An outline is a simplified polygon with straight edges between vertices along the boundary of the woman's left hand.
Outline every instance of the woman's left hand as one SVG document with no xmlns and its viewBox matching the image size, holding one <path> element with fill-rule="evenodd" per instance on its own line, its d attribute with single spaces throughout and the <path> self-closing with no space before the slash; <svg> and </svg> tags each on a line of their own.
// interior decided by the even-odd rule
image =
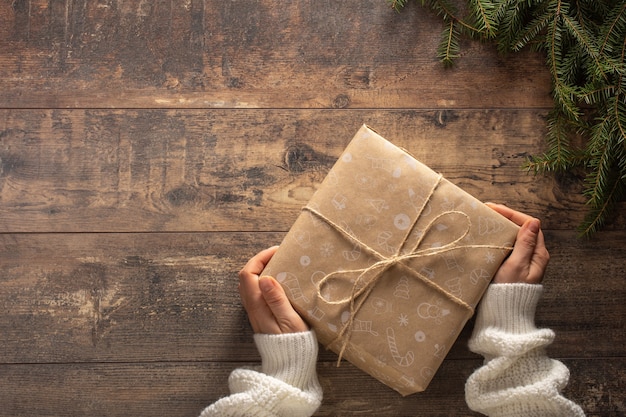
<svg viewBox="0 0 626 417">
<path fill-rule="evenodd" d="M 249 260 L 239 274 L 239 291 L 242 303 L 248 314 L 249 320 L 255 333 L 272 334 L 293 333 L 307 331 L 309 327 L 291 305 L 282 287 L 273 277 L 265 276 L 259 276 L 278 248 L 277 246 L 262 251 Z"/>
</svg>

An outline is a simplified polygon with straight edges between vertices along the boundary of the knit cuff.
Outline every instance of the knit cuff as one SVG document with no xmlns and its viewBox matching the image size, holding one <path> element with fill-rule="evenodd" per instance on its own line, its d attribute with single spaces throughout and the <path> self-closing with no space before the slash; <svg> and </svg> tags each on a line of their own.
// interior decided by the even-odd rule
<svg viewBox="0 0 626 417">
<path fill-rule="evenodd" d="M 480 305 L 476 320 L 476 327 L 483 329 L 490 328 L 500 330 L 510 334 L 524 334 L 537 330 L 534 319 L 536 307 L 543 291 L 543 286 L 536 284 L 514 283 L 509 283 L 505 284 L 491 284 L 485 294 Z"/>
<path fill-rule="evenodd" d="M 276 378 L 305 391 L 311 388 L 311 384 L 317 383 L 316 368 L 318 345 L 315 333 L 311 331 L 281 334 L 255 334 L 254 339 L 262 359 L 261 372 Z"/>
</svg>

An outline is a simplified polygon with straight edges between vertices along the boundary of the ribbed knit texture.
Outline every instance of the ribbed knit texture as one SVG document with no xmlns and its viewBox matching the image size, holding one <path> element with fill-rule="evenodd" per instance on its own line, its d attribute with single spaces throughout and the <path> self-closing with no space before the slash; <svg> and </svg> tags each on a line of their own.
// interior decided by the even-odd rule
<svg viewBox="0 0 626 417">
<path fill-rule="evenodd" d="M 317 389 L 319 385 L 316 376 L 316 368 L 318 349 L 318 344 L 314 332 L 305 332 L 288 335 L 275 335 L 255 334 L 254 339 L 262 359 L 261 371 L 301 390 L 306 392 Z"/>
<path fill-rule="evenodd" d="M 262 359 L 261 369 L 237 369 L 231 373 L 229 380 L 230 396 L 220 399 L 202 412 L 201 417 L 233 417 L 237 416 L 288 417 L 311 416 L 319 407 L 322 397 L 322 390 L 317 378 L 315 369 L 318 351 L 318 344 L 314 331 L 277 335 L 256 334 L 254 339 Z"/>
<path fill-rule="evenodd" d="M 548 329 L 537 329 L 534 320 L 535 309 L 542 292 L 542 286 L 525 284 L 491 284 L 478 309 L 474 331 L 470 343 L 471 350 L 485 356 L 485 364 L 472 374 L 466 384 L 466 399 L 470 408 L 491 417 L 584 417 L 584 413 L 578 406 L 561 395 L 561 391 L 567 384 L 570 372 L 561 362 L 548 358 L 544 348 L 554 340 L 554 333 Z M 319 406 L 322 398 L 322 392 L 315 371 L 318 349 L 315 333 L 309 332 L 281 335 L 254 335 L 262 360 L 262 366 L 256 370 L 240 369 L 233 371 L 229 379 L 231 395 L 218 401 L 204 410 L 200 417 L 216 417 L 247 416 L 270 417 L 282 416 L 296 417 L 313 415 Z M 450 410 L 450 415 L 455 415 L 455 410 Z"/>
<path fill-rule="evenodd" d="M 469 344 L 471 350 L 486 357 L 484 365 L 473 373 L 466 383 L 466 400 L 470 408 L 491 417 L 585 417 L 581 408 L 561 395 L 562 389 L 566 386 L 569 379 L 569 371 L 561 362 L 548 358 L 544 349 L 554 340 L 554 333 L 548 329 L 537 329 L 534 322 L 535 310 L 543 289 L 541 285 L 519 284 L 492 284 L 487 291 L 479 307 L 473 334 Z"/>
</svg>

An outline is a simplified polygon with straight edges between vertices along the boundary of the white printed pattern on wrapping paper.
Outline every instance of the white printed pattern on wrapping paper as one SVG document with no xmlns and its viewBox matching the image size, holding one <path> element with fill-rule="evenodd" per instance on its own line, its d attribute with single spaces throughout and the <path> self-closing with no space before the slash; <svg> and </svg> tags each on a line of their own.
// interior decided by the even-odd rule
<svg viewBox="0 0 626 417">
<path fill-rule="evenodd" d="M 287 288 L 290 294 L 292 300 L 296 301 L 298 300 L 302 300 L 308 304 L 309 300 L 304 294 L 302 290 L 297 276 L 291 273 L 285 272 L 281 272 L 276 275 L 277 280 L 282 286 Z"/>
<path fill-rule="evenodd" d="M 309 247 L 310 245 L 310 233 L 307 231 L 297 231 L 294 235 L 294 239 L 297 244 L 301 247 L 305 249 Z"/>
<path fill-rule="evenodd" d="M 441 323 L 443 318 L 450 314 L 450 310 L 445 308 L 440 307 L 441 300 L 437 300 L 440 302 L 438 304 L 434 304 L 426 302 L 421 303 L 417 308 L 417 312 L 420 318 L 428 320 L 433 320 L 439 324 Z"/>
<path fill-rule="evenodd" d="M 387 341 L 392 357 L 397 364 L 402 367 L 409 367 L 413 362 L 415 358 L 413 351 L 408 351 L 403 355 L 401 355 L 398 349 L 397 343 L 394 330 L 390 327 L 388 327 L 386 333 L 387 331 Z"/>
<path fill-rule="evenodd" d="M 462 286 L 460 278 L 456 277 L 445 281 L 444 285 L 445 285 L 448 292 L 458 298 L 462 298 L 463 295 L 462 290 Z"/>
<path fill-rule="evenodd" d="M 449 201 L 446 197 L 444 200 L 444 202 L 442 202 L 440 206 L 443 212 L 444 211 L 451 211 L 455 209 L 455 207 L 454 202 Z"/>
<path fill-rule="evenodd" d="M 322 320 L 326 313 L 318 307 L 316 305 L 312 310 L 308 310 L 309 317 L 310 317 L 319 322 L 320 321 Z"/>
<path fill-rule="evenodd" d="M 321 280 L 327 274 L 322 271 L 316 271 L 310 275 L 310 280 L 314 288 L 316 288 L 318 284 Z M 326 287 L 321 290 L 320 294 L 323 300 L 331 301 L 331 296 L 334 292 L 333 284 L 329 283 Z"/>
<path fill-rule="evenodd" d="M 336 209 L 339 210 L 344 210 L 347 206 L 347 197 L 337 192 L 331 201 L 331 202 Z"/>
<path fill-rule="evenodd" d="M 319 252 L 320 250 L 320 255 L 324 258 L 328 258 L 333 256 L 335 251 L 334 245 L 332 243 L 328 242 L 324 242 L 320 245 Z"/>
<path fill-rule="evenodd" d="M 385 299 L 380 297 L 372 297 L 370 302 L 373 307 L 374 314 L 379 315 L 387 314 L 388 313 L 392 311 L 392 303 Z"/>
<path fill-rule="evenodd" d="M 444 259 L 447 268 L 450 270 L 456 269 L 460 272 L 464 272 L 464 269 L 458 262 L 455 255 L 452 253 L 448 253 L 440 256 Z"/>
<path fill-rule="evenodd" d="M 477 285 L 481 280 L 488 282 L 492 279 L 488 272 L 483 269 L 474 269 L 470 274 L 470 280 L 473 285 Z"/>
<path fill-rule="evenodd" d="M 342 251 L 343 258 L 350 262 L 352 262 L 356 261 L 360 258 L 361 252 L 361 247 L 356 245 L 355 245 L 351 251 L 346 250 Z"/>
<path fill-rule="evenodd" d="M 372 169 L 380 169 L 390 173 L 393 169 L 394 161 L 390 159 L 371 157 L 373 156 L 367 156 L 367 159 L 370 160 L 371 165 L 370 165 Z"/>
<path fill-rule="evenodd" d="M 394 226 L 399 230 L 403 231 L 408 229 L 411 225 L 411 220 L 409 216 L 403 213 L 399 213 L 401 214 L 397 214 L 394 218 Z"/>
<path fill-rule="evenodd" d="M 366 199 L 366 201 L 370 206 L 376 210 L 376 212 L 380 214 L 382 212 L 389 209 L 389 206 L 386 200 L 382 199 Z"/>
<path fill-rule="evenodd" d="M 355 183 L 357 187 L 363 190 L 370 190 L 376 187 L 377 183 L 375 179 L 363 173 L 357 173 L 355 176 Z"/>
<path fill-rule="evenodd" d="M 371 229 L 376 223 L 378 221 L 378 217 L 371 215 L 360 215 L 355 218 L 355 223 L 360 226 L 367 230 Z"/>
<path fill-rule="evenodd" d="M 360 214 L 351 220 L 354 226 L 369 231 L 375 224 L 378 228 L 382 220 L 389 221 L 395 229 L 402 231 L 411 227 L 411 218 L 404 213 L 388 214 L 390 207 L 386 200 L 378 198 L 367 198 L 362 203 L 350 201 L 344 194 L 336 193 L 333 197 L 331 203 L 336 210 L 345 210 L 352 204 L 369 207 L 371 211 Z M 438 325 L 451 312 L 437 303 L 422 302 L 414 311 L 420 319 L 410 320 L 413 315 L 402 312 L 395 313 L 396 320 L 389 322 L 406 332 L 412 331 L 414 343 L 430 347 L 433 357 L 443 357 L 446 352 L 446 346 L 430 340 L 427 332 L 418 328 L 420 320 Z M 383 335 L 374 329 L 373 321 L 361 320 L 355 317 L 351 331 L 369 335 L 374 338 L 385 337 L 389 356 L 399 367 L 407 367 L 414 362 L 415 356 L 412 350 L 401 352 L 394 327 L 388 326 Z M 464 269 L 451 252 L 441 256 L 449 270 L 455 270 L 464 275 L 446 280 L 444 285 L 448 292 L 458 298 L 462 298 L 462 289 L 461 280 L 469 275 L 469 281 L 476 286 L 483 279 L 487 279 L 485 270 L 475 269 L 469 274 L 464 273 Z M 336 256 L 336 249 L 331 242 L 321 242 L 317 244 L 317 252 L 310 250 L 312 243 L 309 236 L 302 234 L 296 238 L 297 245 L 322 258 Z M 431 203 L 410 187 L 407 191 L 407 205 L 417 211 L 422 210 L 422 216 L 428 216 L 432 212 Z M 393 160 L 367 157 L 371 162 L 371 167 L 391 174 L 389 180 L 402 176 L 402 168 L 394 165 Z M 383 227 L 375 241 L 383 253 L 393 254 L 398 250 L 391 242 L 394 234 Z M 393 296 L 399 300 L 410 300 L 411 296 L 408 276 L 401 276 L 394 286 Z M 366 301 L 376 314 L 393 314 L 393 302 L 377 297 Z M 505 226 L 490 218 L 481 218 L 479 220 L 479 235 L 497 233 Z M 294 299 L 304 297 L 292 275 L 284 275 L 281 283 L 286 286 Z M 369 176 L 357 173 L 353 178 L 355 188 L 366 189 L 372 188 L 377 181 Z M 352 250 L 342 250 L 341 254 L 346 261 L 356 261 L 361 255 L 361 246 L 354 246 Z M 310 318 L 319 322 L 325 319 L 326 313 L 317 307 L 307 311 Z M 413 387 L 415 383 L 414 377 L 402 375 L 397 382 L 406 387 Z M 301 257 L 307 261 L 301 262 L 302 267 L 307 269 L 315 266 L 315 257 L 308 254 Z M 426 381 L 433 376 L 434 370 L 429 367 L 423 367 L 418 374 Z M 424 265 L 419 273 L 430 279 L 434 279 L 436 271 Z M 320 270 L 309 276 L 314 287 L 326 274 Z M 393 382 L 388 375 L 373 370 L 372 375 L 383 381 Z M 330 282 L 324 289 L 322 297 L 328 300 L 333 292 Z M 328 228 L 327 224 L 309 213 L 315 227 L 321 226 Z M 356 157 L 346 152 L 341 159 L 344 163 L 352 163 Z M 358 349 L 348 345 L 347 350 L 356 355 L 361 361 L 365 361 Z M 339 323 L 326 322 L 330 331 L 337 332 Z M 339 178 L 331 169 L 332 182 L 338 185 L 343 178 Z M 348 223 L 342 222 L 342 227 L 350 234 L 355 236 Z M 487 253 L 484 260 L 487 264 L 493 262 L 493 255 Z M 387 188 L 391 190 L 397 190 L 398 185 L 390 181 Z M 443 208 L 454 208 L 454 202 L 443 202 Z M 387 362 L 383 353 L 376 359 L 383 365 Z M 411 164 L 411 168 L 416 169 L 415 161 L 406 157 L 406 162 Z M 423 232 L 417 229 L 411 233 L 417 239 Z M 345 323 L 350 313 L 345 311 L 340 320 Z M 437 230 L 445 229 L 447 224 L 438 224 Z M 345 183 L 343 187 L 351 187 Z"/>
<path fill-rule="evenodd" d="M 391 232 L 387 231 L 383 231 L 378 234 L 377 239 L 377 243 L 380 249 L 381 247 L 381 249 L 388 254 L 393 254 L 396 252 L 397 248 L 393 246 L 388 243 L 394 235 Z"/>
<path fill-rule="evenodd" d="M 442 359 L 445 355 L 446 350 L 446 346 L 444 345 L 435 344 L 434 346 L 435 350 L 434 352 L 434 356 Z"/>
<path fill-rule="evenodd" d="M 397 298 L 406 299 L 407 301 L 410 297 L 409 292 L 409 281 L 407 277 L 405 276 L 401 276 L 403 277 L 400 277 L 399 281 L 394 290 L 394 294 L 393 295 Z"/>
<path fill-rule="evenodd" d="M 416 342 L 421 343 L 425 341 L 426 339 L 426 333 L 420 330 L 415 333 L 414 337 L 416 341 Z"/>
<path fill-rule="evenodd" d="M 489 234 L 492 234 L 500 232 L 504 229 L 504 223 L 491 218 L 487 218 L 480 216 L 479 221 L 478 234 L 482 236 Z"/>
<path fill-rule="evenodd" d="M 386 172 L 391 174 L 393 178 L 397 178 L 401 177 L 402 173 L 401 167 L 395 165 L 395 161 L 391 159 L 380 158 L 369 156 L 365 157 L 371 161 L 371 168 L 374 169 L 382 170 Z"/>
<path fill-rule="evenodd" d="M 342 255 L 344 259 L 350 262 L 357 261 L 360 257 L 362 250 L 360 246 L 355 244 L 351 250 L 346 250 L 342 251 Z M 352 236 L 356 236 L 355 232 L 351 228 L 349 224 L 345 222 L 341 222 L 341 225 L 348 235 Z"/>
<path fill-rule="evenodd" d="M 328 230 L 330 227 L 327 223 L 320 219 L 316 216 L 310 212 L 306 212 L 310 220 L 315 228 L 321 227 Z M 315 203 L 308 203 L 314 208 L 319 211 L 319 205 Z"/>
<path fill-rule="evenodd" d="M 493 253 L 489 252 L 487 252 L 487 254 L 485 256 L 485 262 L 489 264 L 494 264 L 496 259 Z"/>
<path fill-rule="evenodd" d="M 408 188 L 408 194 L 409 198 L 408 200 L 410 204 L 418 213 L 424 204 L 425 197 L 418 194 L 411 188 Z M 427 202 L 422 212 L 422 216 L 427 216 L 431 214 L 432 208 L 430 202 Z"/>
<path fill-rule="evenodd" d="M 372 321 L 368 321 L 357 319 L 355 318 L 353 322 L 354 326 L 353 324 L 352 331 L 355 332 L 363 332 L 368 333 L 374 336 L 378 336 L 380 334 L 374 330 L 373 329 L 373 323 Z"/>
<path fill-rule="evenodd" d="M 380 334 L 373 329 L 373 322 L 370 320 L 361 320 L 354 317 L 352 331 L 357 333 L 361 332 L 364 333 L 368 333 L 374 336 L 378 336 Z M 341 316 L 342 323 L 349 321 L 350 314 L 348 311 L 344 311 Z"/>
<path fill-rule="evenodd" d="M 434 280 L 435 276 L 436 276 L 436 272 L 431 268 L 424 266 L 420 271 L 421 274 L 431 280 Z"/>
</svg>

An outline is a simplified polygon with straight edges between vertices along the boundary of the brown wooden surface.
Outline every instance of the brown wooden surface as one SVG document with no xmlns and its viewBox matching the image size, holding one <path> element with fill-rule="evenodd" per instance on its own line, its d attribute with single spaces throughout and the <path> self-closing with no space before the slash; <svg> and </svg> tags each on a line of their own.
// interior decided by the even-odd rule
<svg viewBox="0 0 626 417">
<path fill-rule="evenodd" d="M 235 367 L 257 363 L 258 357 L 236 289 L 236 272 L 253 253 L 279 241 L 359 126 L 366 123 L 480 199 L 505 202 L 542 219 L 552 259 L 536 321 L 558 332 L 550 354 L 564 361 L 573 373 L 566 393 L 592 416 L 622 416 L 626 411 L 625 331 L 626 219 L 622 214 L 591 240 L 577 240 L 575 228 L 585 213 L 580 181 L 573 176 L 531 176 L 520 169 L 526 157 L 544 151 L 544 119 L 551 105 L 549 78 L 540 55 L 529 53 L 503 58 L 486 45 L 467 43 L 457 68 L 445 71 L 435 59 L 440 21 L 413 4 L 398 15 L 382 0 L 358 1 L 120 1 L 0 0 L 0 347 L 0 416 L 192 416 L 227 392 L 227 375 Z M 326 398 L 317 415 L 474 416 L 464 404 L 463 383 L 481 361 L 465 347 L 473 325 L 470 321 L 426 392 L 403 398 L 347 363 L 335 369 L 333 353 L 321 351 L 318 369 Z"/>
</svg>

